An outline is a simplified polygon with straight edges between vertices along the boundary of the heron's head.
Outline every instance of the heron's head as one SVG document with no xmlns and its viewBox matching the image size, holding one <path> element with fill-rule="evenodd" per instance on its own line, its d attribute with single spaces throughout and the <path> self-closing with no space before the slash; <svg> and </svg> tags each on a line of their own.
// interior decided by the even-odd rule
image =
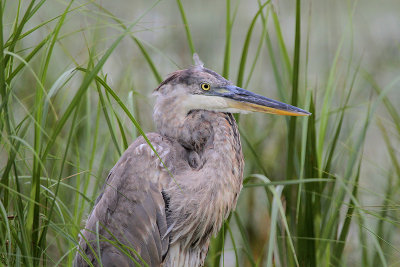
<svg viewBox="0 0 400 267">
<path fill-rule="evenodd" d="M 198 65 L 191 68 L 177 71 L 169 75 L 159 86 L 154 92 L 157 96 L 159 101 L 170 103 L 172 105 L 179 105 L 183 113 L 187 113 L 192 110 L 207 110 L 220 112 L 239 113 L 258 112 L 294 116 L 306 116 L 311 114 L 299 108 L 256 94 L 236 86 L 215 72 L 206 68 L 201 65 Z"/>
</svg>

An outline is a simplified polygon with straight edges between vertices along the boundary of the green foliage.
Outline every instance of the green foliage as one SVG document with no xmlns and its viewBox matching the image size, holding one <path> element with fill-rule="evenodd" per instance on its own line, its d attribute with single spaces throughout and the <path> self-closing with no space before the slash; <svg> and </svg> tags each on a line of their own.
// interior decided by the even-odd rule
<svg viewBox="0 0 400 267">
<path fill-rule="evenodd" d="M 206 65 L 228 77 L 233 77 L 232 69 L 237 70 L 235 83 L 250 90 L 265 89 L 262 93 L 296 105 L 312 112 L 309 118 L 289 118 L 265 115 L 241 115 L 239 125 L 246 162 L 246 172 L 243 189 L 237 208 L 226 221 L 218 236 L 212 240 L 206 266 L 346 266 L 352 264 L 367 266 L 395 266 L 399 261 L 399 215 L 400 163 L 399 156 L 400 116 L 397 103 L 399 99 L 399 65 L 390 51 L 398 56 L 400 49 L 395 47 L 376 58 L 365 62 L 356 48 L 356 16 L 362 2 L 348 7 L 348 1 L 292 1 L 292 6 L 276 6 L 276 1 L 226 1 L 223 6 L 196 5 L 196 1 L 177 1 L 172 5 L 163 1 L 133 1 L 118 0 L 114 6 L 90 1 L 1 1 L 0 11 L 0 266 L 71 266 L 76 250 L 78 235 L 108 172 L 133 139 L 154 129 L 151 123 L 151 107 L 146 98 L 168 72 L 176 70 L 176 65 L 189 66 L 193 52 L 198 52 Z M 346 25 L 332 25 L 340 36 L 330 41 L 324 55 L 317 48 L 315 35 L 326 36 L 318 26 L 324 22 L 324 8 L 339 7 Z M 382 76 L 380 69 L 386 66 L 392 66 L 397 74 Z M 162 26 L 148 26 L 155 19 L 160 17 Z M 220 53 L 213 51 L 216 46 L 223 48 Z M 393 10 L 399 7 L 398 2 L 392 2 Z M 215 27 L 218 21 L 225 26 L 221 28 Z M 221 69 L 213 68 L 213 64 L 220 64 Z M 204 27 L 208 35 L 200 35 Z"/>
</svg>

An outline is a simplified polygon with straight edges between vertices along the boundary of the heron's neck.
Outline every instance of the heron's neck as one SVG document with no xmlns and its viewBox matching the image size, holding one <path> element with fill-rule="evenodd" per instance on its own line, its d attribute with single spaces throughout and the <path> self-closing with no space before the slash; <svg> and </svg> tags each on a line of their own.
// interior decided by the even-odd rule
<svg viewBox="0 0 400 267">
<path fill-rule="evenodd" d="M 212 184 L 214 187 L 220 184 L 234 183 L 241 186 L 243 171 L 243 158 L 239 133 L 236 122 L 232 114 L 228 113 L 215 112 L 202 110 L 193 110 L 188 112 L 180 103 L 185 100 L 178 97 L 172 98 L 159 98 L 156 103 L 153 116 L 157 126 L 158 130 L 161 134 L 177 141 L 189 151 L 191 151 L 198 155 L 200 161 L 196 170 L 196 175 L 202 175 L 195 181 L 189 181 L 196 184 L 203 183 Z M 189 176 L 194 178 L 194 175 Z M 204 178 L 209 177 L 209 179 Z"/>
<path fill-rule="evenodd" d="M 243 172 L 244 165 L 239 133 L 233 114 L 199 110 L 194 110 L 186 114 L 179 113 L 179 107 L 170 104 L 168 112 L 160 113 L 156 106 L 154 114 L 160 133 L 176 140 L 198 157 L 199 163 L 197 167 L 174 174 L 175 181 L 171 182 L 170 199 L 177 204 L 170 207 L 178 207 L 174 214 L 185 213 L 186 221 L 179 221 L 175 227 L 173 242 L 183 238 L 189 245 L 194 242 L 206 243 L 211 235 L 218 232 L 222 224 L 236 204 L 238 196 L 242 186 Z M 185 229 L 196 228 L 199 236 L 184 237 Z M 169 112 L 174 112 L 175 116 L 168 117 Z M 189 217 L 187 213 L 189 209 L 191 213 Z"/>
<path fill-rule="evenodd" d="M 158 97 L 154 107 L 153 117 L 157 128 L 159 132 L 163 135 L 173 139 L 183 144 L 187 149 L 188 147 L 187 140 L 192 139 L 193 132 L 190 131 L 188 124 L 191 124 L 191 121 L 187 120 L 187 116 L 188 112 L 182 104 L 186 97 L 177 95 L 168 97 L 160 96 Z"/>
<path fill-rule="evenodd" d="M 202 169 L 203 175 L 210 176 L 208 172 L 210 169 L 215 177 L 208 177 L 214 181 L 214 186 L 218 184 L 221 186 L 221 192 L 223 188 L 230 189 L 233 191 L 240 190 L 243 176 L 243 169 L 244 165 L 240 138 L 238 128 L 235 120 L 232 114 L 228 113 L 220 113 L 210 112 L 206 115 L 201 115 L 207 118 L 210 124 L 211 131 L 211 135 L 200 152 L 201 158 L 203 164 Z"/>
<path fill-rule="evenodd" d="M 179 139 L 183 146 L 193 148 L 192 152 L 198 155 L 200 163 L 198 167 L 176 174 L 167 191 L 171 198 L 169 207 L 171 211 L 167 218 L 169 225 L 173 225 L 170 242 L 171 248 L 166 260 L 171 266 L 186 266 L 188 262 L 195 262 L 194 266 L 203 265 L 208 248 L 210 237 L 217 234 L 231 210 L 235 208 L 238 196 L 242 186 L 243 172 L 244 165 L 239 134 L 236 123 L 232 114 L 197 110 L 191 112 L 180 121 L 178 116 L 170 121 L 178 122 L 180 131 L 164 129 L 164 133 L 178 133 L 173 138 Z"/>
<path fill-rule="evenodd" d="M 208 200 L 204 199 L 205 202 L 210 201 L 210 205 L 214 205 L 214 209 L 207 212 L 216 214 L 221 217 L 217 219 L 216 225 L 218 229 L 212 229 L 218 232 L 223 222 L 228 216 L 231 210 L 235 208 L 238 196 L 242 186 L 243 172 L 244 164 L 242 151 L 239 133 L 236 122 L 232 114 L 228 113 L 210 113 L 211 120 L 212 135 L 204 147 L 201 155 L 201 159 L 204 164 L 199 171 L 200 175 L 206 178 L 202 180 L 206 185 L 204 186 L 208 189 L 207 196 Z"/>
</svg>

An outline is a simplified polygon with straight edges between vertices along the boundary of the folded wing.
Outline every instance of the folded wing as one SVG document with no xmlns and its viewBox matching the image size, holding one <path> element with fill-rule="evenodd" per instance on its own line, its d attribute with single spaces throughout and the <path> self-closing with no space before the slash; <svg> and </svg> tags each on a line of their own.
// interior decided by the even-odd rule
<svg viewBox="0 0 400 267">
<path fill-rule="evenodd" d="M 135 266 L 135 263 L 142 265 L 144 260 L 149 266 L 159 266 L 168 251 L 169 239 L 167 232 L 168 226 L 166 216 L 166 206 L 168 201 L 163 193 L 163 184 L 170 176 L 159 159 L 144 140 L 143 138 L 138 138 L 126 151 L 111 171 L 104 185 L 102 193 L 98 198 L 92 211 L 87 220 L 85 229 L 81 233 L 81 238 L 79 244 L 79 249 L 75 261 L 75 266 L 88 266 L 87 260 L 97 267 L 100 259 L 104 266 Z M 157 134 L 153 133 L 147 135 L 153 146 L 171 172 L 175 172 L 179 164 L 175 164 L 182 156 L 184 149 L 177 149 L 177 145 Z M 174 161 L 174 170 L 169 163 Z"/>
</svg>

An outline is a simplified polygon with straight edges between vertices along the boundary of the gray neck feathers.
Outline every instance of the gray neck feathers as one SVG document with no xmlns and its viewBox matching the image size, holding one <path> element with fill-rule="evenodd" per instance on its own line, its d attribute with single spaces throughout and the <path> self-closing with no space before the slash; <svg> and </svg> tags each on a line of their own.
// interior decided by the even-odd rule
<svg viewBox="0 0 400 267">
<path fill-rule="evenodd" d="M 193 245 L 208 246 L 209 238 L 218 232 L 222 224 L 236 204 L 237 198 L 242 186 L 243 170 L 244 165 L 239 134 L 235 120 L 231 114 L 200 110 L 196 110 L 188 112 L 181 110 L 182 106 L 176 104 L 179 98 L 163 99 L 159 98 L 155 106 L 154 119 L 161 134 L 176 140 L 190 152 L 197 154 L 200 162 L 198 167 L 178 174 L 174 177 L 179 186 L 172 180 L 166 191 L 171 198 L 170 206 L 175 210 L 170 211 L 169 224 L 174 226 L 171 233 L 172 237 L 171 245 L 178 242 L 183 250 L 189 250 Z"/>
</svg>

